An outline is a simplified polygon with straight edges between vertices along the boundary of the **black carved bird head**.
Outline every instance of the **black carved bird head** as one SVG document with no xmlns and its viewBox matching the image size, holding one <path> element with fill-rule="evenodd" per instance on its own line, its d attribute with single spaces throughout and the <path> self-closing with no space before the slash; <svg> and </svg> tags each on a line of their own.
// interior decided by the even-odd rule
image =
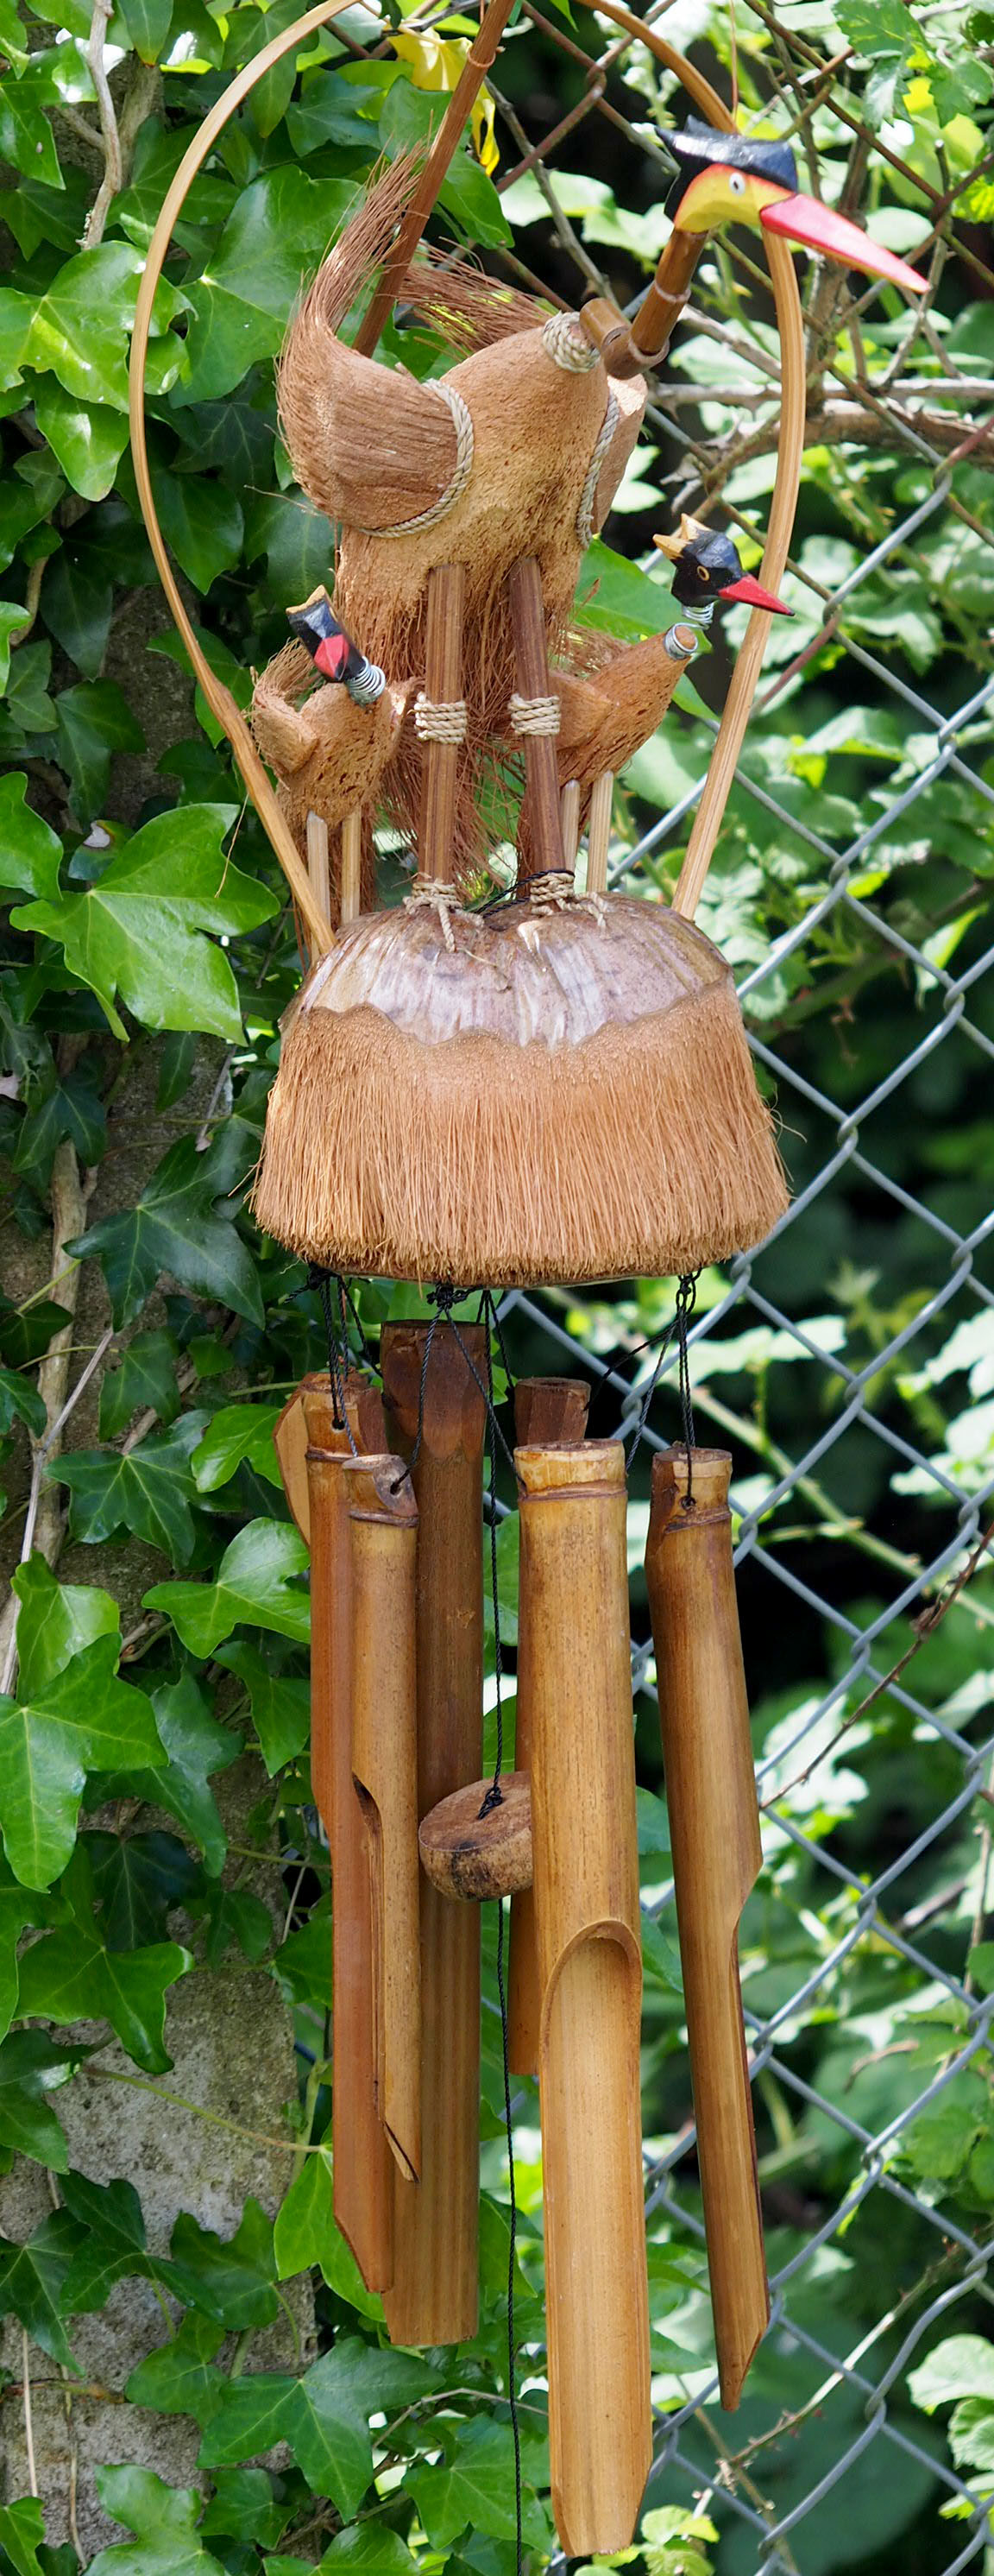
<svg viewBox="0 0 994 2576">
<path fill-rule="evenodd" d="M 656 546 L 675 566 L 671 588 L 674 599 L 689 610 L 718 602 L 745 604 L 790 617 L 794 612 L 743 570 L 738 553 L 729 537 L 683 515 L 677 536 L 653 538 Z"/>
</svg>

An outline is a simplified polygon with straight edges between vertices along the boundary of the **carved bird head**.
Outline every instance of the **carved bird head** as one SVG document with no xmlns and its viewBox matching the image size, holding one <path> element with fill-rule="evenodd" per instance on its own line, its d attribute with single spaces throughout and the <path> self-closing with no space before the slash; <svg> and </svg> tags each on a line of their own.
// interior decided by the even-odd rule
<svg viewBox="0 0 994 2576">
<path fill-rule="evenodd" d="M 688 516 L 682 514 L 677 536 L 653 538 L 656 546 L 675 566 L 671 595 L 685 608 L 702 608 L 718 601 L 745 604 L 790 617 L 794 612 L 743 570 L 736 548 L 727 535 L 717 532 Z"/>
<path fill-rule="evenodd" d="M 926 283 L 909 265 L 867 237 L 857 226 L 816 199 L 798 191 L 795 159 L 788 145 L 720 132 L 694 119 L 685 129 L 664 138 L 679 167 L 665 204 L 676 230 L 702 234 L 736 221 L 775 234 L 850 268 L 895 283 L 909 293 L 923 294 Z"/>
</svg>

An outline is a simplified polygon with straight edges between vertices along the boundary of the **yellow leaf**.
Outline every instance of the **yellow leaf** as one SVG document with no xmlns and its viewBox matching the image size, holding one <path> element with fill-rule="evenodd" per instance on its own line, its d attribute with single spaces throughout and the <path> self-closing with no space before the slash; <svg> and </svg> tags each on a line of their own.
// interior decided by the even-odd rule
<svg viewBox="0 0 994 2576">
<path fill-rule="evenodd" d="M 452 92 L 457 87 L 469 50 L 468 40 L 442 40 L 432 29 L 421 32 L 402 30 L 394 33 L 392 38 L 395 54 L 409 65 L 412 85 L 418 90 Z M 484 170 L 489 177 L 499 165 L 499 153 L 494 134 L 495 111 L 493 98 L 484 84 L 472 108 L 470 122 L 473 147 Z"/>
</svg>

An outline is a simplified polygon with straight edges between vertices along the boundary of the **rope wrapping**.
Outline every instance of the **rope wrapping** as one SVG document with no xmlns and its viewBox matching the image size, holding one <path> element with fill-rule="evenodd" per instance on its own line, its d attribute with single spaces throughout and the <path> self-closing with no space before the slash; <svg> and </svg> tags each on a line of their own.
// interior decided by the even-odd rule
<svg viewBox="0 0 994 2576">
<path fill-rule="evenodd" d="M 580 545 L 585 551 L 595 534 L 594 515 L 597 489 L 603 464 L 614 437 L 620 418 L 620 408 L 613 390 L 609 390 L 607 407 L 588 470 L 577 514 L 576 531 Z"/>
<path fill-rule="evenodd" d="M 389 540 L 427 530 L 447 515 L 461 497 L 472 471 L 474 456 L 474 435 L 471 415 L 463 396 L 445 380 L 431 380 L 424 389 L 438 396 L 450 409 L 456 432 L 456 461 L 450 481 L 436 501 L 424 510 L 402 521 L 373 528 L 354 521 L 349 523 L 360 533 Z"/>
<path fill-rule="evenodd" d="M 574 312 L 557 311 L 542 326 L 542 345 L 556 365 L 570 373 L 587 374 L 599 363 L 599 352 L 584 330 L 579 315 Z"/>
<path fill-rule="evenodd" d="M 517 737 L 556 736 L 560 731 L 561 711 L 559 698 L 550 696 L 525 697 L 516 692 L 509 699 L 509 717 L 512 731 Z"/>
<path fill-rule="evenodd" d="M 465 700 L 432 702 L 422 690 L 417 696 L 414 709 L 415 730 L 420 741 L 458 745 L 465 741 L 467 730 L 467 708 Z"/>
</svg>

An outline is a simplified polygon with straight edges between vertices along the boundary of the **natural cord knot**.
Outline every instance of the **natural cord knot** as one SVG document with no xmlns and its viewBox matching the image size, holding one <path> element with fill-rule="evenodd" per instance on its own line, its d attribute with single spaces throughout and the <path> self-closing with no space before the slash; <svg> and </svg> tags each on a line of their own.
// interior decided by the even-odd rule
<svg viewBox="0 0 994 2576">
<path fill-rule="evenodd" d="M 404 899 L 405 909 L 410 912 L 419 909 L 431 908 L 436 912 L 442 937 L 447 951 L 454 955 L 456 946 L 451 923 L 452 912 L 463 913 L 458 889 L 452 882 L 431 878 L 421 870 L 416 870 L 411 891 Z"/>
<path fill-rule="evenodd" d="M 563 908 L 574 901 L 574 877 L 572 871 L 549 870 L 541 873 L 531 879 L 528 889 L 529 898 L 534 909 L 541 911 Z"/>
<path fill-rule="evenodd" d="M 585 480 L 577 515 L 576 532 L 579 543 L 585 550 L 592 541 L 595 531 L 595 510 L 596 496 L 602 467 L 616 431 L 620 416 L 620 408 L 613 390 L 609 390 L 607 407 Z"/>
<path fill-rule="evenodd" d="M 422 691 L 417 696 L 414 709 L 414 725 L 419 740 L 459 745 L 465 740 L 467 729 L 467 708 L 466 701 L 434 702 Z"/>
<path fill-rule="evenodd" d="M 542 328 L 542 345 L 556 365 L 569 372 L 586 375 L 599 363 L 599 352 L 588 336 L 578 314 L 574 312 L 558 311 L 549 317 Z"/>
<path fill-rule="evenodd" d="M 509 718 L 512 731 L 517 736 L 554 736 L 559 734 L 561 720 L 560 698 L 549 696 L 526 697 L 516 692 L 509 699 Z"/>
<path fill-rule="evenodd" d="M 474 458 L 474 435 L 471 415 L 462 394 L 442 380 L 428 382 L 424 389 L 436 395 L 449 407 L 456 433 L 456 455 L 453 473 L 448 484 L 436 501 L 424 510 L 402 521 L 373 528 L 353 520 L 349 522 L 358 532 L 385 539 L 391 539 L 426 530 L 442 519 L 459 500 L 471 474 Z"/>
</svg>

